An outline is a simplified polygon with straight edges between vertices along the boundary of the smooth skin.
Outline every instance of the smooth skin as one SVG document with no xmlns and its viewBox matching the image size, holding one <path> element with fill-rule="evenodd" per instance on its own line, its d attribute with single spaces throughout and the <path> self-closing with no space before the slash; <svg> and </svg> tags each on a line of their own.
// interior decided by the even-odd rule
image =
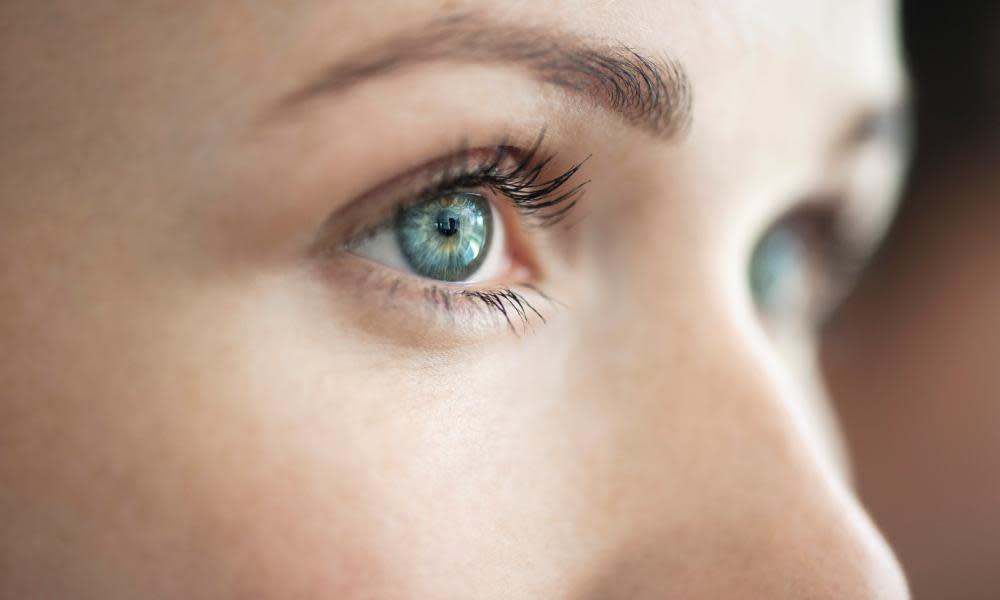
<svg viewBox="0 0 1000 600">
<path fill-rule="evenodd" d="M 774 221 L 811 195 L 837 195 L 868 244 L 885 228 L 903 161 L 891 143 L 851 141 L 859 118 L 899 104 L 905 88 L 897 53 L 894 4 L 879 0 L 656 2 L 258 2 L 8 1 L 0 5 L 0 565 L 0 598 L 234 598 L 907 598 L 905 578 L 852 493 L 843 455 L 812 360 L 816 337 L 797 322 L 763 323 L 746 288 L 746 268 L 754 243 Z M 314 252 L 316 232 L 365 225 L 364 193 L 454 148 L 456 143 L 497 144 L 500 132 L 527 139 L 541 128 L 561 161 L 586 159 L 587 196 L 572 228 L 520 233 L 544 267 L 538 283 L 560 303 L 538 303 L 548 320 L 512 335 L 496 317 L 432 317 L 418 294 L 390 295 L 378 278 L 354 276 L 386 269 L 373 261 Z M 452 13 L 560 32 L 674 58 L 688 73 L 693 97 L 691 125 L 670 140 L 630 126 L 601 107 L 500 64 L 454 61 L 412 65 L 289 110 L 277 107 L 331 63 Z"/>
</svg>

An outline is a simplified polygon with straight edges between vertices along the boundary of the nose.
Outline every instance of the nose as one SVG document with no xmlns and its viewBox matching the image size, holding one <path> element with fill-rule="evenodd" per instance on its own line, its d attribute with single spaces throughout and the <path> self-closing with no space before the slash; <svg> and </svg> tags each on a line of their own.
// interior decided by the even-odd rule
<svg viewBox="0 0 1000 600">
<path fill-rule="evenodd" d="M 613 455 L 594 461 L 590 468 L 603 473 L 605 527 L 610 542 L 600 571 L 579 594 L 578 598 L 633 598 L 902 599 L 910 597 L 899 564 L 840 474 L 830 469 L 810 429 L 795 417 L 796 392 L 772 374 L 776 371 L 753 345 L 717 319 L 692 320 L 685 330 L 657 331 L 655 326 L 632 332 L 618 325 L 615 356 L 604 356 L 603 385 L 591 381 L 590 390 L 600 389 L 614 406 L 603 421 L 606 433 L 615 436 Z"/>
</svg>

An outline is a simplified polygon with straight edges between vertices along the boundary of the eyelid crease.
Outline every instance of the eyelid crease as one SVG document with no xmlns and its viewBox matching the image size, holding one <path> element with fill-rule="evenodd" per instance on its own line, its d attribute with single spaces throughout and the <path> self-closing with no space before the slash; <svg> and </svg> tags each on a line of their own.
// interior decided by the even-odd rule
<svg viewBox="0 0 1000 600">
<path fill-rule="evenodd" d="M 520 226 L 552 227 L 561 222 L 581 200 L 589 180 L 579 182 L 568 189 L 564 189 L 590 157 L 573 165 L 561 174 L 544 180 L 543 173 L 554 162 L 555 154 L 546 155 L 542 152 L 545 130 L 535 136 L 533 142 L 524 149 L 512 145 L 506 135 L 498 144 L 485 148 L 472 149 L 464 142 L 443 159 L 436 159 L 378 186 L 328 217 L 313 238 L 310 254 L 328 254 L 345 249 L 353 241 L 377 230 L 403 207 L 414 205 L 448 193 L 486 189 L 506 199 L 513 208 L 528 220 Z M 347 215 L 357 205 L 367 205 L 370 201 L 377 204 L 357 226 Z"/>
<path fill-rule="evenodd" d="M 534 218 L 543 226 L 551 226 L 560 222 L 578 202 L 590 180 L 583 181 L 565 191 L 559 192 L 579 171 L 590 158 L 589 156 L 559 175 L 547 180 L 542 180 L 542 174 L 554 159 L 555 155 L 540 156 L 545 134 L 544 129 L 528 149 L 521 152 L 505 141 L 493 147 L 493 157 L 477 166 L 472 166 L 473 154 L 467 148 L 456 155 L 457 159 L 451 167 L 445 169 L 443 178 L 436 183 L 436 189 L 429 189 L 422 194 L 423 198 L 456 191 L 460 188 L 481 186 L 488 187 L 508 198 L 519 211 Z M 510 167 L 504 167 L 511 159 L 515 160 Z"/>
<path fill-rule="evenodd" d="M 504 329 L 518 337 L 535 332 L 537 325 L 548 324 L 557 311 L 568 307 L 535 284 L 515 279 L 505 284 L 466 286 L 430 281 L 385 269 L 372 269 L 365 258 L 352 256 L 349 260 L 318 264 L 320 270 L 349 284 L 345 288 L 349 296 L 374 313 L 373 325 L 391 333 L 398 327 L 421 330 L 426 326 L 433 331 L 449 331 L 452 341 L 467 342 L 482 339 L 482 335 L 499 333 L 498 327 Z"/>
<path fill-rule="evenodd" d="M 533 248 L 519 233 L 533 222 L 542 227 L 555 226 L 577 205 L 589 180 L 569 185 L 587 160 L 574 164 L 558 175 L 545 175 L 555 161 L 554 155 L 543 152 L 544 129 L 529 144 L 515 145 L 504 135 L 496 145 L 472 149 L 465 142 L 444 158 L 430 161 L 363 194 L 328 217 L 315 237 L 310 255 L 320 260 L 316 264 L 326 273 L 363 273 L 357 282 L 361 293 L 382 291 L 388 307 L 417 303 L 436 310 L 429 314 L 446 316 L 448 320 L 462 319 L 476 330 L 489 322 L 477 317 L 487 312 L 497 316 L 516 337 L 534 330 L 534 323 L 547 323 L 548 317 L 537 303 L 541 301 L 553 307 L 564 306 L 534 285 L 545 278 Z M 451 285 L 405 273 L 389 267 L 373 267 L 368 258 L 351 251 L 369 236 L 379 234 L 392 225 L 398 211 L 449 193 L 472 192 L 479 188 L 503 214 L 510 215 L 505 220 L 511 252 L 520 268 L 509 274 L 508 283 Z M 373 295 L 366 303 L 379 302 Z M 359 207 L 362 211 L 360 218 L 355 212 Z"/>
</svg>

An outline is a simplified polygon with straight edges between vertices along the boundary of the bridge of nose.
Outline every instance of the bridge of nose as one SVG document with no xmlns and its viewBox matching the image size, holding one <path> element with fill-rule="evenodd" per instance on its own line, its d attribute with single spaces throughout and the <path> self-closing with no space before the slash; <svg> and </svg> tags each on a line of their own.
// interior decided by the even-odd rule
<svg viewBox="0 0 1000 600">
<path fill-rule="evenodd" d="M 578 440 L 591 515 L 601 515 L 593 526 L 602 533 L 601 574 L 582 587 L 579 598 L 618 597 L 611 591 L 633 585 L 638 597 L 718 598 L 722 597 L 907 598 L 906 585 L 895 559 L 841 479 L 827 467 L 788 404 L 796 401 L 735 328 L 722 327 L 731 320 L 725 315 L 711 317 L 712 302 L 703 302 L 707 314 L 680 327 L 647 316 L 643 329 L 605 322 L 605 334 L 615 338 L 588 347 L 606 348 L 599 356 L 582 357 L 574 392 L 574 409 L 591 412 L 583 421 L 600 424 Z"/>
</svg>

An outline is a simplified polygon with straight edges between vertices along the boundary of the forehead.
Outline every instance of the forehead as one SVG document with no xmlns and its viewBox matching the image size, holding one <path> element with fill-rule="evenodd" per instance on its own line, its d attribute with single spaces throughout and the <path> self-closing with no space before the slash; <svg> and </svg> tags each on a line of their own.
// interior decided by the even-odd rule
<svg viewBox="0 0 1000 600">
<path fill-rule="evenodd" d="M 772 122 L 783 130 L 795 129 L 812 139 L 834 137 L 857 115 L 897 104 L 905 88 L 897 50 L 896 3 L 889 0 L 773 0 L 765 5 L 753 0 L 719 0 L 712 2 L 637 0 L 598 3 L 591 0 L 521 1 L 500 4 L 483 0 L 404 1 L 400 0 L 329 2 L 318 0 L 275 11 L 273 4 L 262 2 L 240 3 L 248 26 L 272 38 L 258 46 L 264 65 L 274 58 L 265 54 L 280 49 L 282 68 L 294 65 L 287 73 L 291 87 L 339 57 L 375 49 L 398 34 L 426 29 L 429 24 L 454 15 L 471 15 L 501 24 L 534 27 L 537 31 L 568 32 L 604 43 L 628 47 L 654 57 L 664 56 L 677 61 L 690 76 L 696 101 L 696 115 L 709 118 L 721 127 L 739 127 L 750 112 L 757 124 Z M 232 23 L 233 12 L 216 6 L 208 20 Z M 240 37 L 240 28 L 230 25 L 227 29 L 231 41 Z"/>
<path fill-rule="evenodd" d="M 771 0 L 764 6 L 755 0 L 717 0 L 709 2 L 634 0 L 611 2 L 572 0 L 491 2 L 486 0 L 314 0 L 280 4 L 259 0 L 217 0 L 212 2 L 178 3 L 161 0 L 139 3 L 120 0 L 97 0 L 85 4 L 63 0 L 48 3 L 12 2 L 0 7 L 5 22 L 19 22 L 17 31 L 74 52 L 105 59 L 101 64 L 89 64 L 89 70 L 111 69 L 116 64 L 146 62 L 163 72 L 183 68 L 250 73 L 280 64 L 287 75 L 301 77 L 339 55 L 367 47 L 392 34 L 420 27 L 448 15 L 477 14 L 505 23 L 563 30 L 646 51 L 673 54 L 704 86 L 719 77 L 740 88 L 765 79 L 771 88 L 794 88 L 799 95 L 815 91 L 823 98 L 852 96 L 862 102 L 879 102 L 899 93 L 901 75 L 896 60 L 895 3 L 887 0 Z M 5 46 L 18 45 L 11 35 Z"/>
<path fill-rule="evenodd" d="M 0 21 L 19 23 L 0 39 L 3 72 L 21 73 L 34 82 L 3 100 L 6 114 L 47 113 L 78 127 L 114 94 L 114 103 L 142 105 L 165 121 L 184 121 L 192 131 L 217 130 L 229 123 L 246 123 L 279 98 L 304 85 L 331 63 L 350 55 L 372 51 L 401 33 L 424 30 L 428 24 L 450 15 L 476 15 L 493 22 L 573 34 L 677 61 L 689 77 L 693 98 L 693 119 L 698 131 L 718 134 L 712 146 L 724 145 L 727 139 L 781 132 L 766 139 L 774 155 L 793 157 L 816 155 L 815 144 L 829 145 L 857 115 L 896 102 L 904 86 L 896 50 L 895 3 L 882 0 L 771 0 L 763 6 L 754 0 L 719 0 L 711 2 L 632 0 L 613 2 L 574 0 L 491 2 L 484 0 L 419 1 L 407 0 L 312 0 L 278 5 L 264 0 L 218 0 L 211 2 L 97 0 L 85 4 L 69 0 L 41 3 L 22 1 L 0 5 Z M 213 121 L 208 129 L 198 118 Z"/>
</svg>

